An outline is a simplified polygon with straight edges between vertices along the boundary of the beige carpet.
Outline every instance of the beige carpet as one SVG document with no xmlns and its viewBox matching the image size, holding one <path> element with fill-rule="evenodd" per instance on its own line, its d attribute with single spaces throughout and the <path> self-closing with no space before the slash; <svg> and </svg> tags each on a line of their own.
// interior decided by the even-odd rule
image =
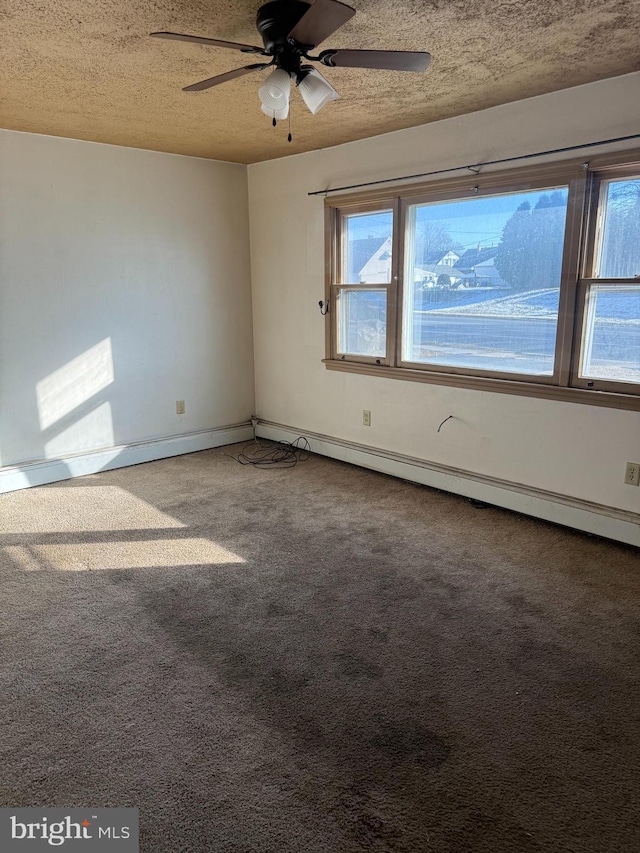
<svg viewBox="0 0 640 853">
<path fill-rule="evenodd" d="M 350 853 L 354 851 L 465 853 L 631 853 L 640 849 L 638 793 L 640 789 L 640 562 L 638 551 L 492 508 L 474 509 L 468 501 L 315 456 L 291 470 L 258 470 L 238 465 L 224 448 L 6 495 L 0 498 L 0 806 L 138 806 L 144 853 L 254 853 Z"/>
</svg>

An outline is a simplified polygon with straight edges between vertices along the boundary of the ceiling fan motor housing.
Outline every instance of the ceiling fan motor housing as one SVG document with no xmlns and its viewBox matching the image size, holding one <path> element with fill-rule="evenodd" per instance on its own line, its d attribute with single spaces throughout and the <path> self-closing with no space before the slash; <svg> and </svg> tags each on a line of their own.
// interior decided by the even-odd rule
<svg viewBox="0 0 640 853">
<path fill-rule="evenodd" d="M 301 0 L 273 0 L 259 8 L 257 13 L 256 26 L 262 37 L 265 49 L 269 53 L 274 55 L 288 46 L 288 35 L 302 17 L 309 10 L 309 5 Z"/>
</svg>

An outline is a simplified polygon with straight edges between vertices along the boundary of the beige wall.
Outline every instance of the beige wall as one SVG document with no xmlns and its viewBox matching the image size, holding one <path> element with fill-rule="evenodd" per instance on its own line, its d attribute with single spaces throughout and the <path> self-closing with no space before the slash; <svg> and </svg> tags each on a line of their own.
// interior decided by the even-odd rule
<svg viewBox="0 0 640 853">
<path fill-rule="evenodd" d="M 306 195 L 316 189 L 438 169 L 640 132 L 640 118 L 634 106 L 640 102 L 640 74 L 633 74 L 343 146 L 249 166 L 249 179 L 257 414 L 267 420 L 352 441 L 630 511 L 640 510 L 640 490 L 623 485 L 625 460 L 640 460 L 640 417 L 637 413 L 327 371 L 321 363 L 324 352 L 324 323 L 317 304 L 324 296 L 323 245 L 323 198 Z M 362 427 L 362 409 L 372 410 L 372 427 Z M 437 425 L 451 413 L 456 417 L 437 434 Z"/>
<path fill-rule="evenodd" d="M 640 415 L 630 412 L 330 372 L 323 367 L 324 328 L 317 303 L 323 296 L 323 198 L 306 196 L 310 190 L 518 154 L 640 131 L 635 105 L 640 97 L 639 73 L 372 139 L 248 167 L 254 331 L 252 335 L 246 168 L 242 166 L 0 130 L 0 464 L 7 465 L 220 427 L 246 420 L 254 410 L 264 419 L 470 471 L 630 511 L 640 510 L 640 490 L 622 485 L 624 461 L 640 459 Z M 373 425 L 366 429 L 361 423 L 363 408 L 372 410 Z M 186 400 L 187 415 L 175 415 L 175 400 Z M 456 417 L 437 434 L 437 425 L 451 413 Z"/>
<path fill-rule="evenodd" d="M 247 419 L 253 412 L 254 394 L 246 170 L 244 166 L 0 130 L 0 464 L 6 465 L 234 424 Z M 175 401 L 186 401 L 186 415 L 176 416 Z"/>
</svg>

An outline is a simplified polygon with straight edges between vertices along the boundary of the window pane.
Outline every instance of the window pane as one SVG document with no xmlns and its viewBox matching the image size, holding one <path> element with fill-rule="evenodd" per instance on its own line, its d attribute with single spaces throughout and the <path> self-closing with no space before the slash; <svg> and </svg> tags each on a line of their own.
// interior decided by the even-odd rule
<svg viewBox="0 0 640 853">
<path fill-rule="evenodd" d="M 340 289 L 338 296 L 338 353 L 386 358 L 386 290 L 360 290 Z"/>
<path fill-rule="evenodd" d="M 632 278 L 640 275 L 640 178 L 606 182 L 603 186 L 602 197 L 600 243 L 597 249 L 596 277 L 611 278 Z"/>
<path fill-rule="evenodd" d="M 410 206 L 407 226 L 403 334 L 403 361 L 485 370 L 538 375 L 553 375 L 560 281 L 568 191 L 566 187 L 439 203 Z"/>
<path fill-rule="evenodd" d="M 343 222 L 343 244 L 342 283 L 384 284 L 391 282 L 393 212 L 390 210 L 344 216 Z"/>
<path fill-rule="evenodd" d="M 595 378 L 626 382 L 640 382 L 640 286 L 631 285 L 608 287 L 598 285 L 590 288 L 587 300 L 580 375 L 585 378 Z"/>
</svg>

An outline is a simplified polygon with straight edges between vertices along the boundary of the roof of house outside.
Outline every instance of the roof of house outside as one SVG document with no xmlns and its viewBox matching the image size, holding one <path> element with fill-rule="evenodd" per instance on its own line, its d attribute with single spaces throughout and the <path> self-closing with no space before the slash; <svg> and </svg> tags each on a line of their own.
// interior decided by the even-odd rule
<svg viewBox="0 0 640 853">
<path fill-rule="evenodd" d="M 417 260 L 421 265 L 428 264 L 438 264 L 450 251 L 458 258 L 460 254 L 451 249 L 445 249 L 447 250 L 431 251 L 425 251 L 419 261 Z"/>
<path fill-rule="evenodd" d="M 348 260 L 348 269 L 347 271 L 350 282 L 357 282 L 361 271 L 366 265 L 381 248 L 389 238 L 385 237 L 370 237 L 361 239 L 349 241 L 347 254 Z"/>
<path fill-rule="evenodd" d="M 484 248 L 480 248 L 468 249 L 464 252 L 456 263 L 460 269 L 468 270 L 478 264 L 495 257 L 498 253 L 499 249 L 497 245 Z"/>
</svg>

